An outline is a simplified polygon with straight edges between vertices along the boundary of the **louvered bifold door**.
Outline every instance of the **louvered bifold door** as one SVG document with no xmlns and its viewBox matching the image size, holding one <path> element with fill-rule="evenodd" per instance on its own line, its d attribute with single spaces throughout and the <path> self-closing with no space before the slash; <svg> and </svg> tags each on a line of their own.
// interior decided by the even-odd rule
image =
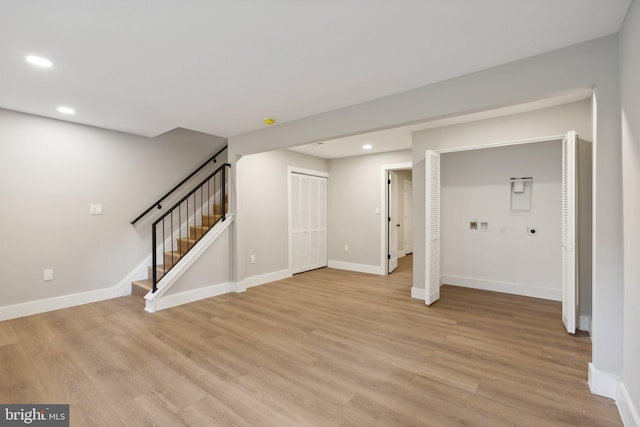
<svg viewBox="0 0 640 427">
<path fill-rule="evenodd" d="M 577 239 L 576 234 L 577 222 L 576 217 L 577 195 L 577 151 L 576 133 L 572 131 L 567 133 L 562 143 L 562 319 L 568 332 L 574 334 L 576 330 L 577 308 L 577 280 L 576 243 Z"/>
<path fill-rule="evenodd" d="M 425 274 L 425 304 L 430 305 L 439 299 L 440 281 L 440 154 L 427 149 L 425 162 L 426 168 L 426 214 L 425 255 L 426 259 Z"/>
</svg>

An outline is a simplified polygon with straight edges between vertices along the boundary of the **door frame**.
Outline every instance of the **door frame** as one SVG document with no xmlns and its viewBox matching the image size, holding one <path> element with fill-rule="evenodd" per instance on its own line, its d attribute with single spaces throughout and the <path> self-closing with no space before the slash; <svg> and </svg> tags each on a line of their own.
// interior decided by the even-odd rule
<svg viewBox="0 0 640 427">
<path fill-rule="evenodd" d="M 519 140 L 506 141 L 494 143 L 482 144 L 440 149 L 427 149 L 426 152 L 431 151 L 438 154 L 443 154 L 463 151 L 467 151 L 483 149 L 518 145 L 541 142 L 556 141 L 562 141 L 567 136 L 566 132 L 565 134 Z M 424 300 L 427 301 L 427 291 L 429 288 L 429 283 L 427 283 L 429 275 L 425 273 L 424 294 Z M 425 237 L 425 258 L 429 248 L 429 242 Z M 428 192 L 427 184 L 425 186 L 425 192 Z M 440 271 L 440 281 L 443 279 Z M 429 268 L 426 264 L 424 268 Z"/>
<path fill-rule="evenodd" d="M 381 195 L 379 212 L 380 216 L 380 270 L 382 275 L 386 275 L 389 274 L 388 269 L 388 261 L 387 263 L 388 254 L 387 250 L 388 246 L 388 229 L 389 223 L 387 219 L 389 215 L 388 208 L 388 195 L 387 172 L 390 170 L 410 170 L 414 167 L 412 162 L 381 165 L 380 177 L 380 195 Z"/>
<path fill-rule="evenodd" d="M 287 222 L 288 234 L 287 238 L 288 242 L 288 272 L 291 277 L 293 274 L 293 249 L 292 226 L 292 174 L 294 173 L 312 176 L 321 178 L 325 178 L 328 180 L 329 176 L 328 172 L 319 171 L 292 166 L 287 166 L 287 193 L 288 215 Z M 328 238 L 328 211 L 327 213 L 327 240 Z M 328 193 L 328 184 L 327 186 L 327 195 Z M 327 201 L 327 207 L 328 205 L 328 199 Z M 327 252 L 328 250 L 328 244 L 327 246 Z"/>
<path fill-rule="evenodd" d="M 413 225 L 413 181 L 405 180 L 403 182 L 403 200 L 404 206 L 403 210 L 405 218 L 403 218 L 404 230 L 403 229 L 404 241 L 404 248 L 403 252 L 405 256 L 406 255 L 413 252 L 413 227 L 412 225 L 411 230 L 408 230 L 406 217 L 407 211 L 411 211 L 411 221 Z M 406 200 L 407 200 L 406 193 L 408 184 L 411 186 L 411 204 L 410 209 L 407 209 L 407 205 Z M 407 249 L 406 242 L 407 242 L 407 236 L 411 237 L 411 247 L 409 252 Z"/>
<path fill-rule="evenodd" d="M 387 170 L 388 180 L 387 192 L 388 190 L 387 208 L 389 211 L 388 219 L 389 218 L 387 230 L 387 252 L 388 256 L 387 263 L 387 270 L 389 273 L 393 272 L 397 268 L 399 255 L 398 246 L 398 228 L 399 224 L 398 211 L 398 184 L 398 174 L 392 170 Z M 395 259 L 393 255 L 393 249 L 395 245 Z M 395 265 L 392 269 L 392 263 L 395 262 Z M 392 204 L 395 200 L 395 206 Z M 395 237 L 395 243 L 394 241 L 393 236 Z"/>
</svg>

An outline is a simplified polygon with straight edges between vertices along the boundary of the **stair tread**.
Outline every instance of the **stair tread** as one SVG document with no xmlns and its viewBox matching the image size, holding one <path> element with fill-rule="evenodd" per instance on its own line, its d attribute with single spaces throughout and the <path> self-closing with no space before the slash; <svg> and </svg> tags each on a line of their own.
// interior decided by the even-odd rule
<svg viewBox="0 0 640 427">
<path fill-rule="evenodd" d="M 185 241 L 194 242 L 198 240 L 190 237 L 181 237 L 176 239 L 178 241 Z"/>
<path fill-rule="evenodd" d="M 153 290 L 152 289 L 152 280 L 150 279 L 140 279 L 142 280 L 137 280 L 132 282 L 132 285 L 134 285 L 145 289 L 149 291 Z"/>
</svg>

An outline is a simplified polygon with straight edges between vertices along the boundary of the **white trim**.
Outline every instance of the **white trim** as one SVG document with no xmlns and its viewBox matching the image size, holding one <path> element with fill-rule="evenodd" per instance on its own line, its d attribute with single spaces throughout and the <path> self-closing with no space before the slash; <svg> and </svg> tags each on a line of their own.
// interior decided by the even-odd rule
<svg viewBox="0 0 640 427">
<path fill-rule="evenodd" d="M 350 263 L 338 261 L 330 260 L 328 262 L 328 267 L 331 268 L 371 274 L 380 275 L 384 275 L 386 274 L 384 266 L 377 266 L 373 265 Z"/>
<path fill-rule="evenodd" d="M 441 282 L 450 285 L 478 289 L 512 294 L 558 301 L 562 301 L 562 289 L 556 289 L 539 287 L 518 283 L 486 280 L 470 277 L 447 275 L 441 275 Z"/>
<path fill-rule="evenodd" d="M 79 293 L 61 296 L 0 307 L 0 321 L 27 316 L 41 313 L 95 302 L 115 298 L 119 296 L 117 287 L 111 287 Z"/>
<path fill-rule="evenodd" d="M 558 135 L 554 136 L 551 136 L 536 138 L 500 142 L 496 143 L 476 145 L 458 147 L 446 149 L 431 150 L 441 154 L 448 153 L 481 149 L 488 148 L 492 148 L 524 144 L 542 142 L 553 141 L 557 140 L 561 140 L 567 135 Z"/>
<path fill-rule="evenodd" d="M 151 263 L 151 255 L 148 255 L 118 282 L 115 286 L 106 288 L 55 297 L 0 307 L 0 321 L 32 315 L 94 302 L 130 295 L 132 291 L 132 281 L 146 279 L 148 267 Z"/>
<path fill-rule="evenodd" d="M 598 395 L 613 399 L 616 399 L 618 380 L 617 376 L 614 374 L 598 370 L 591 362 L 588 365 L 588 383 L 592 393 Z"/>
<path fill-rule="evenodd" d="M 389 170 L 410 170 L 413 166 L 412 162 L 381 165 L 380 196 L 380 247 L 380 264 L 382 269 L 382 273 L 372 273 L 375 274 L 388 274 L 387 251 L 387 243 L 388 237 L 387 228 L 388 222 L 386 219 L 388 218 L 387 199 L 387 177 L 386 172 Z"/>
<path fill-rule="evenodd" d="M 414 285 L 411 289 L 411 298 L 420 300 L 424 301 L 425 299 L 425 289 L 423 288 L 416 288 Z"/>
<path fill-rule="evenodd" d="M 589 315 L 580 315 L 579 318 L 579 324 L 578 328 L 581 330 L 586 331 L 591 335 L 591 316 Z"/>
<path fill-rule="evenodd" d="M 288 237 L 287 235 L 288 243 L 288 270 L 289 276 L 293 276 L 293 252 L 292 245 L 293 247 L 292 236 L 292 206 L 291 202 L 292 198 L 292 186 L 291 177 L 293 173 L 301 174 L 325 178 L 329 179 L 329 173 L 320 171 L 307 169 L 289 165 L 287 169 L 287 192 L 288 214 Z M 327 183 L 327 198 L 328 196 L 328 181 Z M 328 211 L 327 213 L 327 225 L 328 223 Z M 327 240 L 328 238 L 328 226 L 327 228 Z M 327 206 L 328 204 L 328 198 L 327 200 Z M 328 250 L 328 244 L 327 246 L 327 252 Z"/>
<path fill-rule="evenodd" d="M 623 423 L 625 427 L 640 427 L 640 417 L 638 409 L 634 405 L 623 382 L 619 380 L 618 384 L 616 404 L 617 404 Z"/>
<path fill-rule="evenodd" d="M 413 185 L 412 181 L 404 179 L 403 182 L 403 207 L 404 217 L 402 218 L 403 224 L 403 252 L 405 255 L 413 252 L 413 237 L 411 240 L 411 247 L 407 248 L 406 244 L 407 240 L 407 234 L 411 235 L 413 232 L 413 212 L 411 212 L 412 222 L 412 229 L 408 231 L 406 218 L 407 214 L 406 197 L 405 195 L 408 185 L 411 185 L 413 195 Z M 411 199 L 411 209 L 413 206 L 413 196 Z"/>
<path fill-rule="evenodd" d="M 224 231 L 228 229 L 234 219 L 234 214 L 227 214 L 225 221 L 218 222 L 211 231 L 207 233 L 198 241 L 199 245 L 196 245 L 183 256 L 180 263 L 178 263 L 170 270 L 166 274 L 163 278 L 159 288 L 155 293 L 149 292 L 145 295 L 146 305 L 145 310 L 149 312 L 156 312 L 163 304 L 158 302 L 175 283 L 212 244 L 221 236 Z"/>
<path fill-rule="evenodd" d="M 152 260 L 151 254 L 149 254 L 130 272 L 122 279 L 118 283 L 116 286 L 117 290 L 117 296 L 124 296 L 132 294 L 132 281 L 147 279 L 148 277 L 148 268 L 151 264 Z"/>
<path fill-rule="evenodd" d="M 286 270 L 282 270 L 264 274 L 262 275 L 249 277 L 238 283 L 236 292 L 241 292 L 249 288 L 281 280 L 291 277 L 292 275 L 288 269 L 284 269 Z"/>
<path fill-rule="evenodd" d="M 400 250 L 402 251 L 398 251 L 398 258 L 401 258 L 407 255 L 405 250 Z"/>
<path fill-rule="evenodd" d="M 329 177 L 329 173 L 327 172 L 320 171 L 302 168 L 294 166 L 288 166 L 288 173 L 295 173 L 312 176 L 318 177 L 327 178 Z"/>
<path fill-rule="evenodd" d="M 211 285 L 174 294 L 166 295 L 155 303 L 155 310 L 157 311 L 170 308 L 200 300 L 232 292 L 235 290 L 235 284 L 231 282 Z"/>
</svg>

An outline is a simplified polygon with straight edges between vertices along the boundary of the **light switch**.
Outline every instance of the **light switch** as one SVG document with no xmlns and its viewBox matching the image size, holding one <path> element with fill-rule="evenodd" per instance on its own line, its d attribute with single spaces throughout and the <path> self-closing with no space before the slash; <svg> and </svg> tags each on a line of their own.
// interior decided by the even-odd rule
<svg viewBox="0 0 640 427">
<path fill-rule="evenodd" d="M 90 214 L 93 215 L 102 215 L 103 213 L 103 205 L 101 204 L 91 204 L 90 207 Z"/>
</svg>

